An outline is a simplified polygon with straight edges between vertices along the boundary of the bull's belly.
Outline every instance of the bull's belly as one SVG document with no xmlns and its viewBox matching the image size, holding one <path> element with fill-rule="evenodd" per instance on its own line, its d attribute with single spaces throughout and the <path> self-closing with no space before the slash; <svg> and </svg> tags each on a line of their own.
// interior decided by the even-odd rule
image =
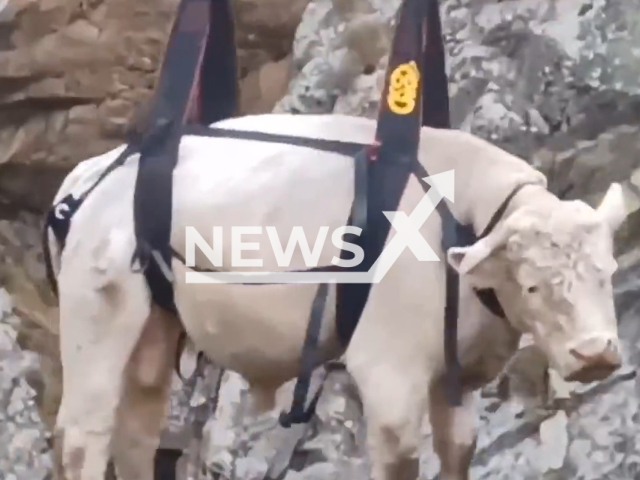
<svg viewBox="0 0 640 480">
<path fill-rule="evenodd" d="M 197 347 L 205 352 L 214 363 L 237 372 L 250 379 L 258 379 L 263 382 L 268 378 L 276 383 L 292 378 L 298 374 L 300 358 L 316 286 L 304 284 L 282 285 L 194 284 L 186 284 L 183 280 L 188 269 L 179 260 L 174 260 L 173 267 L 176 278 L 176 303 L 185 328 Z M 327 302 L 320 339 L 321 356 L 323 361 L 339 355 L 340 349 L 336 334 L 334 318 L 335 304 L 335 293 L 332 289 Z"/>
</svg>

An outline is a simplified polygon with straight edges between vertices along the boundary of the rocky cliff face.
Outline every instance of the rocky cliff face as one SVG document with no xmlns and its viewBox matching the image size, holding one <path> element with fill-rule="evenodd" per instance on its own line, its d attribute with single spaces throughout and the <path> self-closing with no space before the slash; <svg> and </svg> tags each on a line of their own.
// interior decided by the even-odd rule
<svg viewBox="0 0 640 480">
<path fill-rule="evenodd" d="M 612 180 L 622 182 L 631 216 L 616 240 L 620 267 L 615 284 L 621 332 L 627 349 L 627 367 L 608 381 L 585 387 L 553 383 L 550 397 L 542 379 L 545 366 L 531 349 L 524 349 L 499 384 L 486 388 L 479 401 L 480 438 L 473 470 L 476 479 L 627 479 L 639 477 L 640 386 L 633 371 L 640 362 L 640 234 L 640 0 L 587 0 L 542 2 L 526 0 L 443 0 L 441 4 L 447 47 L 454 127 L 474 132 L 529 160 L 547 174 L 554 192 L 596 203 Z M 8 338 L 0 347 L 3 371 L 16 372 L 18 383 L 0 380 L 0 398 L 11 399 L 8 422 L 0 422 L 0 441 L 12 444 L 0 464 L 11 466 L 18 478 L 38 478 L 47 465 L 44 419 L 49 423 L 56 396 L 56 363 L 54 307 L 38 279 L 41 273 L 32 220 L 23 212 L 42 209 L 68 166 L 115 143 L 135 103 L 148 95 L 175 3 L 121 2 L 20 1 L 12 3 L 13 12 L 0 11 L 0 201 L 8 212 L 21 211 L 18 220 L 0 220 L 0 261 L 4 275 L 0 281 L 10 290 L 22 322 L 7 314 L 0 325 Z M 246 33 L 239 33 L 245 111 L 267 111 L 275 105 L 275 110 L 299 113 L 330 112 L 375 116 L 398 0 L 313 0 L 309 3 L 237 0 L 238 18 Z M 312 426 L 288 433 L 276 426 L 277 412 L 243 422 L 244 386 L 240 377 L 226 373 L 217 414 L 206 423 L 203 443 L 198 446 L 205 478 L 222 474 L 244 479 L 261 478 L 271 464 L 271 478 L 287 467 L 286 480 L 323 478 L 368 479 L 359 403 L 346 374 L 332 373 Z M 184 445 L 191 432 L 184 424 L 188 405 L 201 405 L 212 389 L 212 372 L 188 399 L 176 388 L 166 441 Z M 421 478 L 437 479 L 438 463 L 431 450 L 429 429 L 425 426 Z M 21 346 L 42 352 L 40 376 L 31 356 L 17 346 L 14 331 Z M 276 5 L 288 4 L 286 15 L 266 20 Z M 288 406 L 291 384 L 282 390 L 280 408 Z M 87 51 L 97 55 L 88 68 Z M 294 455 L 276 455 L 297 446 Z M 292 48 L 284 41 L 296 32 Z M 258 89 L 274 95 L 268 102 Z M 286 31 L 278 41 L 267 39 Z M 512 400 L 504 402 L 505 386 Z"/>
<path fill-rule="evenodd" d="M 124 0 L 88 1 L 56 0 L 44 2 L 32 0 L 10 0 L 0 14 L 0 204 L 3 208 L 41 211 L 46 208 L 65 173 L 81 159 L 103 152 L 119 143 L 136 107 L 144 104 L 151 94 L 178 0 L 129 2 Z M 308 0 L 281 1 L 237 0 L 235 4 L 239 29 L 237 39 L 240 76 L 244 81 L 243 111 L 269 111 L 284 91 L 288 78 L 291 41 Z"/>
</svg>

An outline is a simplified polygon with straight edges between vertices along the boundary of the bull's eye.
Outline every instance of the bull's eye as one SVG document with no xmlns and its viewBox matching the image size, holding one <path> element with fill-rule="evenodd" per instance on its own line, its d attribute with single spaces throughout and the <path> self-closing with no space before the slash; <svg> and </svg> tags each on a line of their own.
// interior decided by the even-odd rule
<svg viewBox="0 0 640 480">
<path fill-rule="evenodd" d="M 531 294 L 538 292 L 539 289 L 537 285 L 536 287 L 535 285 L 527 288 L 527 292 Z"/>
</svg>

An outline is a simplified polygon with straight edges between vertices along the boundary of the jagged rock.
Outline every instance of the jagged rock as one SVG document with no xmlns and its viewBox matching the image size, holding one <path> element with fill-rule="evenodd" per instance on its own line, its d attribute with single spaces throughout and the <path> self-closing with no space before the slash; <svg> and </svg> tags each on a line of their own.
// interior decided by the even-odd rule
<svg viewBox="0 0 640 480">
<path fill-rule="evenodd" d="M 49 204 L 64 175 L 79 161 L 113 148 L 121 141 L 137 107 L 147 101 L 153 87 L 178 0 L 129 2 L 125 0 L 87 2 L 26 0 L 7 3 L 0 16 L 0 157 L 0 205 L 6 209 L 43 211 Z M 281 62 L 291 51 L 292 39 L 308 0 L 234 0 L 240 79 L 268 64 L 280 71 L 278 75 L 268 74 L 259 85 L 243 82 L 245 88 L 273 90 L 271 100 L 261 99 L 260 110 L 270 110 L 288 83 L 288 69 Z M 250 102 L 242 106 L 252 111 L 257 108 Z"/>
<path fill-rule="evenodd" d="M 50 472 L 51 466 L 48 441 L 49 435 L 40 417 L 36 403 L 36 393 L 32 383 L 37 383 L 39 376 L 39 366 L 38 357 L 35 353 L 22 351 L 17 344 L 16 339 L 20 323 L 11 313 L 12 308 L 11 301 L 4 289 L 0 289 L 0 470 L 4 478 L 18 480 L 44 480 Z"/>
<path fill-rule="evenodd" d="M 241 90 L 240 105 L 243 112 L 249 114 L 267 113 L 271 111 L 276 102 L 280 100 L 286 93 L 289 80 L 292 72 L 291 65 L 291 57 L 290 55 L 276 62 L 270 62 L 263 65 L 258 69 L 249 73 L 241 82 Z"/>
<path fill-rule="evenodd" d="M 240 74 L 241 79 L 251 72 L 257 71 L 261 66 L 271 62 L 282 60 L 291 53 L 292 41 L 301 18 L 310 0 L 234 0 L 234 10 L 238 27 L 236 37 Z"/>
<path fill-rule="evenodd" d="M 0 284 L 11 292 L 14 312 L 21 318 L 19 333 L 16 339 L 21 348 L 39 353 L 40 358 L 41 386 L 36 397 L 41 416 L 49 430 L 53 427 L 57 410 L 61 397 L 61 387 L 62 375 L 58 343 L 57 302 L 50 290 L 44 274 L 42 250 L 40 246 L 41 237 L 38 218 L 29 214 L 22 213 L 13 221 L 0 219 Z"/>
<path fill-rule="evenodd" d="M 347 375 L 343 372 L 333 372 L 324 383 L 324 392 L 317 407 L 317 415 L 309 425 L 295 425 L 288 429 L 282 428 L 278 423 L 279 413 L 290 408 L 294 382 L 288 382 L 278 392 L 276 409 L 253 418 L 248 415 L 246 382 L 236 374 L 227 371 L 222 386 L 218 410 L 205 427 L 204 459 L 209 475 L 221 474 L 230 479 L 234 467 L 238 478 L 262 479 L 269 469 L 273 477 L 288 467 L 300 472 L 301 478 L 314 478 L 319 471 L 325 471 L 323 466 L 306 471 L 306 466 L 325 465 L 338 475 L 349 479 L 355 465 L 360 466 L 363 453 L 362 417 L 360 405 Z M 314 373 L 310 397 L 325 376 L 319 369 Z M 247 473 L 245 477 L 240 476 L 240 468 Z M 296 448 L 292 456 L 287 455 Z M 287 480 L 292 473 L 288 472 Z"/>
</svg>

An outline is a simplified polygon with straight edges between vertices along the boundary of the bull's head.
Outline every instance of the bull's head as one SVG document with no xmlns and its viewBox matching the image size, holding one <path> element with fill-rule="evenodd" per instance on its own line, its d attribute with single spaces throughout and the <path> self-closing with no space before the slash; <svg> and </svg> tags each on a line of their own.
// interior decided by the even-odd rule
<svg viewBox="0 0 640 480">
<path fill-rule="evenodd" d="M 521 331 L 531 333 L 537 344 L 548 356 L 552 366 L 567 380 L 589 382 L 605 378 L 620 366 L 621 358 L 611 279 L 617 265 L 613 256 L 613 235 L 627 216 L 620 184 L 612 184 L 598 208 L 594 209 L 581 201 L 559 201 L 543 205 L 529 204 L 518 208 L 487 236 L 469 247 L 453 248 L 448 251 L 448 261 L 461 275 L 465 275 L 473 286 L 480 288 L 494 288 L 509 321 Z"/>
</svg>

